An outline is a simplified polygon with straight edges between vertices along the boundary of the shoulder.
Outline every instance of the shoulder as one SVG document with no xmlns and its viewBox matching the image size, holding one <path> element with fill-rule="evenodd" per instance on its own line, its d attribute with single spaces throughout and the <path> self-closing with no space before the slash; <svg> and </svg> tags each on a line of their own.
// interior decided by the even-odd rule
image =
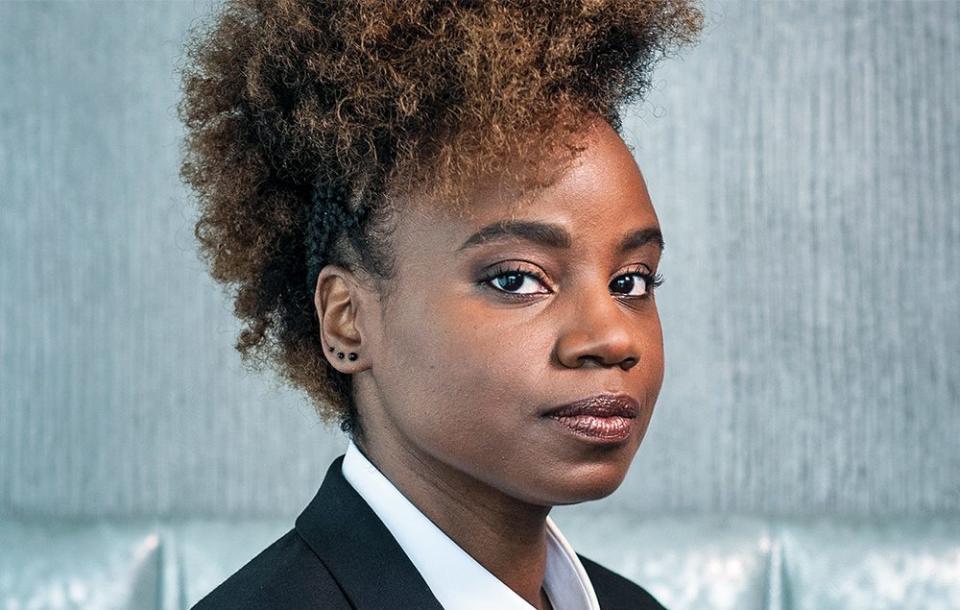
<svg viewBox="0 0 960 610">
<path fill-rule="evenodd" d="M 345 609 L 350 607 L 336 582 L 326 567 L 295 530 L 291 529 L 252 559 L 193 606 L 191 610 L 251 610 L 255 608 L 289 609 L 306 607 L 341 608 Z"/>
<path fill-rule="evenodd" d="M 583 556 L 577 554 L 586 571 L 597 595 L 600 606 L 603 610 L 666 610 L 663 606 L 648 592 L 637 584 L 609 569 Z"/>
</svg>

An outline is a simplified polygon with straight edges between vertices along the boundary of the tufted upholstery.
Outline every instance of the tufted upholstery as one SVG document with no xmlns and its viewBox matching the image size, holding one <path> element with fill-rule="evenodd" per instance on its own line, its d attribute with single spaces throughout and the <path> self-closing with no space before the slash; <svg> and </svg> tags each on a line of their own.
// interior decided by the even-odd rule
<svg viewBox="0 0 960 610">
<path fill-rule="evenodd" d="M 811 610 L 852 609 L 960 609 L 960 519 L 845 521 L 835 519 L 765 520 L 754 518 L 685 516 L 640 519 L 624 514 L 595 515 L 577 511 L 554 516 L 578 551 L 639 582 L 673 610 L 704 608 Z M 122 523 L 7 519 L 0 523 L 0 609 L 57 608 L 167 610 L 187 608 L 293 525 L 291 520 L 227 521 L 126 521 Z"/>
</svg>

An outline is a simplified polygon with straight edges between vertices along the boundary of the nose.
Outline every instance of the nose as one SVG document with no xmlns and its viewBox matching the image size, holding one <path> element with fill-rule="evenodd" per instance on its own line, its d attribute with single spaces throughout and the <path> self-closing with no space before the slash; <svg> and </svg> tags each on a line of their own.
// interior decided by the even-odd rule
<svg viewBox="0 0 960 610">
<path fill-rule="evenodd" d="M 555 350 L 557 358 L 562 365 L 572 369 L 587 366 L 599 366 L 603 367 L 618 366 L 627 371 L 639 363 L 641 339 L 639 332 L 640 325 L 634 320 L 632 325 L 629 317 L 638 315 L 625 310 L 608 291 L 597 291 L 576 301 L 568 323 L 558 337 Z"/>
</svg>

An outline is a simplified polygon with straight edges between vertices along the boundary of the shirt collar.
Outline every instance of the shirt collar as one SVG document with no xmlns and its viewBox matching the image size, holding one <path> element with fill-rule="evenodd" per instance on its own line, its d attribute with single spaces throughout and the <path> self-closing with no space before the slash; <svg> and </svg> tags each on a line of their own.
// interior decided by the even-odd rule
<svg viewBox="0 0 960 610">
<path fill-rule="evenodd" d="M 350 440 L 342 465 L 343 476 L 378 516 L 410 559 L 443 607 L 452 610 L 532 610 L 532 606 L 480 564 L 453 541 L 397 489 L 366 457 Z M 547 552 L 544 587 L 555 610 L 599 610 L 599 604 L 587 573 L 575 552 L 548 515 L 546 519 L 547 537 Z"/>
</svg>

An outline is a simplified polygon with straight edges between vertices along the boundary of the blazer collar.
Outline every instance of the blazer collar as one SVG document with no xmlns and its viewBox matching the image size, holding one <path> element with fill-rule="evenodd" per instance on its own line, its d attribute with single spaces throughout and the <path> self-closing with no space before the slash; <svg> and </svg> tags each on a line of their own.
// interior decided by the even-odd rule
<svg viewBox="0 0 960 610">
<path fill-rule="evenodd" d="M 330 466 L 316 495 L 296 520 L 295 528 L 336 579 L 354 607 L 361 608 L 421 608 L 425 610 L 443 610 L 441 606 L 420 574 L 386 527 L 342 475 L 342 454 Z"/>
</svg>

